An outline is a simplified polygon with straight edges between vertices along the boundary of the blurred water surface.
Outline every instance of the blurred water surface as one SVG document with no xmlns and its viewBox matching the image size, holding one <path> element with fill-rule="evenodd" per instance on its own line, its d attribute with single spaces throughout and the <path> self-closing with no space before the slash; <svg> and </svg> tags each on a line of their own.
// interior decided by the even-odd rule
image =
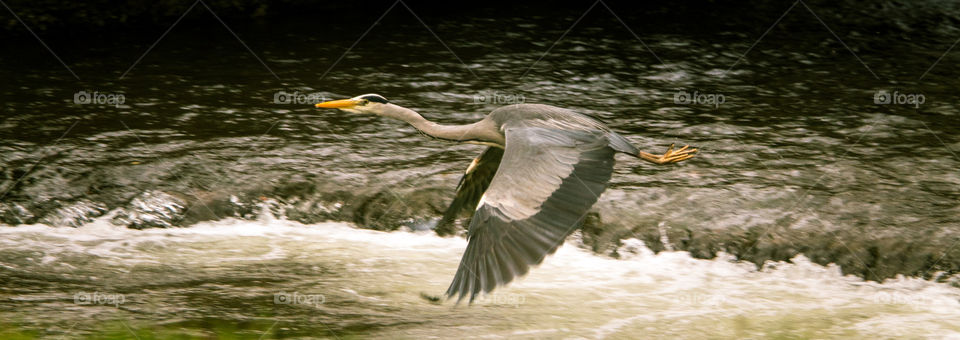
<svg viewBox="0 0 960 340">
<path fill-rule="evenodd" d="M 681 337 L 722 324 L 724 338 L 751 335 L 817 337 L 860 335 L 934 335 L 957 331 L 957 291 L 948 284 L 901 278 L 882 285 L 840 275 L 837 270 L 876 280 L 903 274 L 946 282 L 960 270 L 960 203 L 957 53 L 945 53 L 955 39 L 957 10 L 926 1 L 878 26 L 871 14 L 896 12 L 885 2 L 848 15 L 812 4 L 792 8 L 781 24 L 765 32 L 790 4 L 760 10 L 778 15 L 706 16 L 702 26 L 692 27 L 661 16 L 597 7 L 570 29 L 585 9 L 518 10 L 516 17 L 489 10 L 457 15 L 415 17 L 399 6 L 353 46 L 377 16 L 354 13 L 329 21 L 306 19 L 269 23 L 229 23 L 244 44 L 221 26 L 185 24 L 175 28 L 144 56 L 161 32 L 52 43 L 79 81 L 34 40 L 17 41 L 0 56 L 0 164 L 0 221 L 19 230 L 6 230 L 0 263 L 8 322 L 40 335 L 69 334 L 69 321 L 91 311 L 66 299 L 81 290 L 131 294 L 131 302 L 74 327 L 82 332 L 125 332 L 122 326 L 188 330 L 202 336 L 212 329 L 291 336 L 371 332 L 413 337 L 451 334 L 550 337 L 558 331 L 588 338 L 635 333 Z M 702 154 L 682 165 L 657 167 L 620 157 L 612 184 L 596 207 L 600 221 L 577 242 L 601 256 L 568 246 L 508 294 L 525 297 L 524 307 L 450 308 L 427 303 L 412 291 L 440 292 L 452 274 L 462 241 L 406 232 L 383 234 L 318 223 L 335 220 L 382 230 L 427 228 L 450 197 L 462 170 L 483 148 L 431 140 L 400 121 L 312 109 L 312 101 L 375 92 L 441 123 L 472 123 L 496 107 L 520 100 L 571 108 L 599 118 L 649 152 L 661 153 L 670 143 L 695 145 Z M 725 254 L 755 262 L 800 259 L 768 274 L 724 260 L 694 260 L 674 251 L 621 263 L 623 239 L 641 239 L 651 250 L 679 249 L 703 259 Z M 320 291 L 329 299 L 318 311 L 278 308 L 269 297 L 279 290 Z M 565 324 L 555 311 L 581 312 L 576 305 L 592 311 L 586 325 Z M 379 239 L 411 238 L 415 249 L 377 250 Z M 106 99 L 123 95 L 123 104 L 76 104 L 81 91 Z M 265 213 L 287 220 L 277 236 L 255 221 Z M 599 276 L 562 288 L 568 270 Z M 939 10 L 946 19 L 919 26 L 917 16 Z M 718 297 L 729 300 L 690 307 L 676 301 Z M 204 228 L 138 231 L 123 229 L 196 225 Z M 887 302 L 881 294 L 933 304 Z M 117 315 L 131 324 L 93 323 Z M 252 236 L 230 236 L 232 228 L 254 230 Z M 694 282 L 676 291 L 661 290 L 687 280 Z M 921 94 L 923 104 L 898 103 Z M 62 319 L 48 320 L 46 314 L 68 311 Z M 678 294 L 671 304 L 659 300 L 663 295 Z M 600 262 L 599 274 L 584 271 Z"/>
</svg>

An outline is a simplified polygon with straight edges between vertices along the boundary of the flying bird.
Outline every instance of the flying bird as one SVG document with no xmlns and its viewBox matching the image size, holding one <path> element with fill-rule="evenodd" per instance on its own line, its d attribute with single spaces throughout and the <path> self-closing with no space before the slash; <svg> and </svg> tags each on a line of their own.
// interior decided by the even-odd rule
<svg viewBox="0 0 960 340">
<path fill-rule="evenodd" d="M 332 108 L 354 113 L 366 113 L 402 120 L 428 135 L 443 140 L 489 146 L 468 168 L 458 186 L 456 197 L 440 223 L 450 223 L 463 208 L 475 208 L 467 233 L 468 243 L 454 278 L 445 294 L 449 298 L 456 296 L 458 302 L 468 295 L 471 303 L 481 292 L 486 293 L 527 273 L 531 266 L 539 265 L 546 256 L 555 252 L 567 236 L 580 227 L 586 214 L 605 189 L 613 171 L 615 153 L 620 152 L 657 164 L 677 163 L 694 157 L 698 150 L 687 146 L 674 150 L 673 144 L 664 154 L 658 155 L 639 151 L 632 143 L 597 120 L 571 110 L 542 104 L 514 104 L 495 109 L 479 122 L 463 125 L 443 125 L 428 120 L 415 111 L 389 102 L 385 97 L 375 94 L 364 94 L 353 98 L 317 103 L 316 108 Z"/>
</svg>

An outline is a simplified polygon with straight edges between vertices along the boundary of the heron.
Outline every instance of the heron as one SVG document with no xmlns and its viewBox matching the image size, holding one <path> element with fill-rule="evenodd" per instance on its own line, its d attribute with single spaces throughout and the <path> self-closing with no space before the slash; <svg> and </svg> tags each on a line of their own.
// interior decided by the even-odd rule
<svg viewBox="0 0 960 340">
<path fill-rule="evenodd" d="M 352 113 L 377 115 L 407 122 L 422 133 L 441 140 L 489 146 L 467 168 L 457 187 L 455 198 L 439 224 L 451 221 L 464 209 L 474 209 L 467 231 L 467 245 L 453 280 L 445 294 L 448 299 L 456 297 L 458 303 L 468 296 L 471 304 L 481 292 L 486 294 L 526 274 L 559 248 L 565 239 L 582 225 L 584 217 L 606 188 L 613 172 L 616 153 L 622 153 L 659 165 L 680 162 L 694 157 L 698 150 L 687 146 L 677 149 L 671 144 L 665 153 L 657 155 L 641 151 L 628 140 L 596 119 L 568 109 L 542 104 L 514 104 L 497 108 L 477 122 L 463 125 L 444 125 L 428 120 L 414 110 L 392 103 L 379 94 L 365 94 L 351 98 L 317 103 L 316 108 L 337 109 Z"/>
</svg>

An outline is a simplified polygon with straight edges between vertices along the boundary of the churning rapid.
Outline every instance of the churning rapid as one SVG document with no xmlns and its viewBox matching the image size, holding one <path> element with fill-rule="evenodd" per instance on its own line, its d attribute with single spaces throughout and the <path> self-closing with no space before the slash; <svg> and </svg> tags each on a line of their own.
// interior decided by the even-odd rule
<svg viewBox="0 0 960 340">
<path fill-rule="evenodd" d="M 750 10 L 718 5 L 706 10 L 673 3 L 641 13 L 597 6 L 573 26 L 586 9 L 516 7 L 516 13 L 478 12 L 432 16 L 413 3 L 423 22 L 398 7 L 356 42 L 372 21 L 368 12 L 345 11 L 337 24 L 322 27 L 312 17 L 269 24 L 228 22 L 237 37 L 214 21 L 183 22 L 153 47 L 158 34 L 127 34 L 115 40 L 48 40 L 80 82 L 32 38 L 5 42 L 0 61 L 0 249 L 0 337 L 208 336 L 232 334 L 239 338 L 372 335 L 386 337 L 615 338 L 741 338 L 960 337 L 960 157 L 956 68 L 960 52 L 946 53 L 960 30 L 960 5 L 926 2 L 828 5 L 812 0 L 797 5 L 767 32 L 789 4 L 751 4 Z M 441 124 L 469 124 L 498 107 L 519 102 L 550 104 L 594 116 L 644 150 L 660 152 L 672 143 L 699 148 L 698 156 L 675 166 L 661 167 L 619 157 L 610 183 L 578 233 L 529 275 L 468 307 L 438 300 L 452 279 L 466 241 L 461 237 L 440 238 L 432 232 L 466 167 L 484 148 L 428 139 L 406 124 L 370 116 L 316 111 L 315 102 L 376 92 Z M 694 26 L 667 14 L 696 12 Z"/>
<path fill-rule="evenodd" d="M 960 338 L 960 290 L 941 283 L 902 277 L 881 284 L 841 274 L 838 267 L 815 265 L 801 255 L 787 262 L 768 262 L 762 270 L 723 254 L 712 260 L 695 259 L 685 252 L 667 251 L 654 254 L 637 240 L 626 240 L 619 250 L 621 260 L 586 251 L 577 239 L 570 240 L 547 262 L 522 280 L 481 298 L 469 307 L 429 301 L 445 291 L 466 243 L 462 238 L 441 238 L 429 232 L 384 232 L 361 229 L 342 223 L 302 224 L 265 215 L 256 221 L 230 219 L 201 223 L 189 228 L 137 230 L 120 227 L 103 218 L 75 229 L 33 225 L 0 229 L 0 251 L 6 299 L 0 300 L 1 335 L 31 334 L 43 337 L 80 337 L 187 336 L 204 337 L 229 332 L 241 338 L 310 337 L 349 338 L 351 334 L 403 338 L 556 338 L 682 338 L 706 335 L 716 338 L 784 337 L 817 338 L 878 338 L 899 337 Z"/>
</svg>

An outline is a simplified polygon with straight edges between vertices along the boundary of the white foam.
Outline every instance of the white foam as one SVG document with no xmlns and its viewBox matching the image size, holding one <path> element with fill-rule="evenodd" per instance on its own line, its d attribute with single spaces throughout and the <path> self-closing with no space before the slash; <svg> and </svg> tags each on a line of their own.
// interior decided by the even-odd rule
<svg viewBox="0 0 960 340">
<path fill-rule="evenodd" d="M 537 310 L 534 319 L 549 323 L 551 313 L 568 309 L 572 303 L 589 315 L 591 330 L 581 336 L 601 338 L 647 328 L 660 323 L 677 325 L 745 316 L 751 319 L 778 318 L 788 315 L 815 315 L 830 311 L 845 320 L 834 326 L 866 334 L 934 334 L 954 337 L 960 330 L 950 324 L 960 324 L 960 289 L 945 284 L 902 276 L 879 284 L 842 274 L 837 266 L 820 266 L 800 255 L 789 262 L 773 263 L 761 272 L 752 264 L 735 261 L 728 253 L 711 260 L 695 259 L 685 252 L 673 251 L 654 254 L 638 240 L 624 240 L 621 260 L 599 255 L 567 243 L 524 278 L 494 292 L 502 295 L 487 297 L 490 306 L 513 305 L 505 312 L 522 314 Z M 204 266 L 214 262 L 225 266 L 266 260 L 342 265 L 352 277 L 345 278 L 349 284 L 340 291 L 359 300 L 390 304 L 388 292 L 416 290 L 441 291 L 452 277 L 466 242 L 461 238 L 443 238 L 428 232 L 383 232 L 360 229 L 344 223 L 321 223 L 308 225 L 277 219 L 250 221 L 230 219 L 203 223 L 187 228 L 132 230 L 112 225 L 104 218 L 78 228 L 56 228 L 40 225 L 0 227 L 0 248 L 40 252 L 31 264 L 9 264 L 0 259 L 0 266 L 30 270 L 30 266 L 79 265 L 74 261 L 59 261 L 80 254 L 114 266 L 128 267 L 137 264 Z M 567 323 L 553 323 L 530 329 L 515 329 L 506 334 L 548 335 L 556 329 L 565 329 Z M 416 298 L 402 303 L 420 306 Z"/>
</svg>

